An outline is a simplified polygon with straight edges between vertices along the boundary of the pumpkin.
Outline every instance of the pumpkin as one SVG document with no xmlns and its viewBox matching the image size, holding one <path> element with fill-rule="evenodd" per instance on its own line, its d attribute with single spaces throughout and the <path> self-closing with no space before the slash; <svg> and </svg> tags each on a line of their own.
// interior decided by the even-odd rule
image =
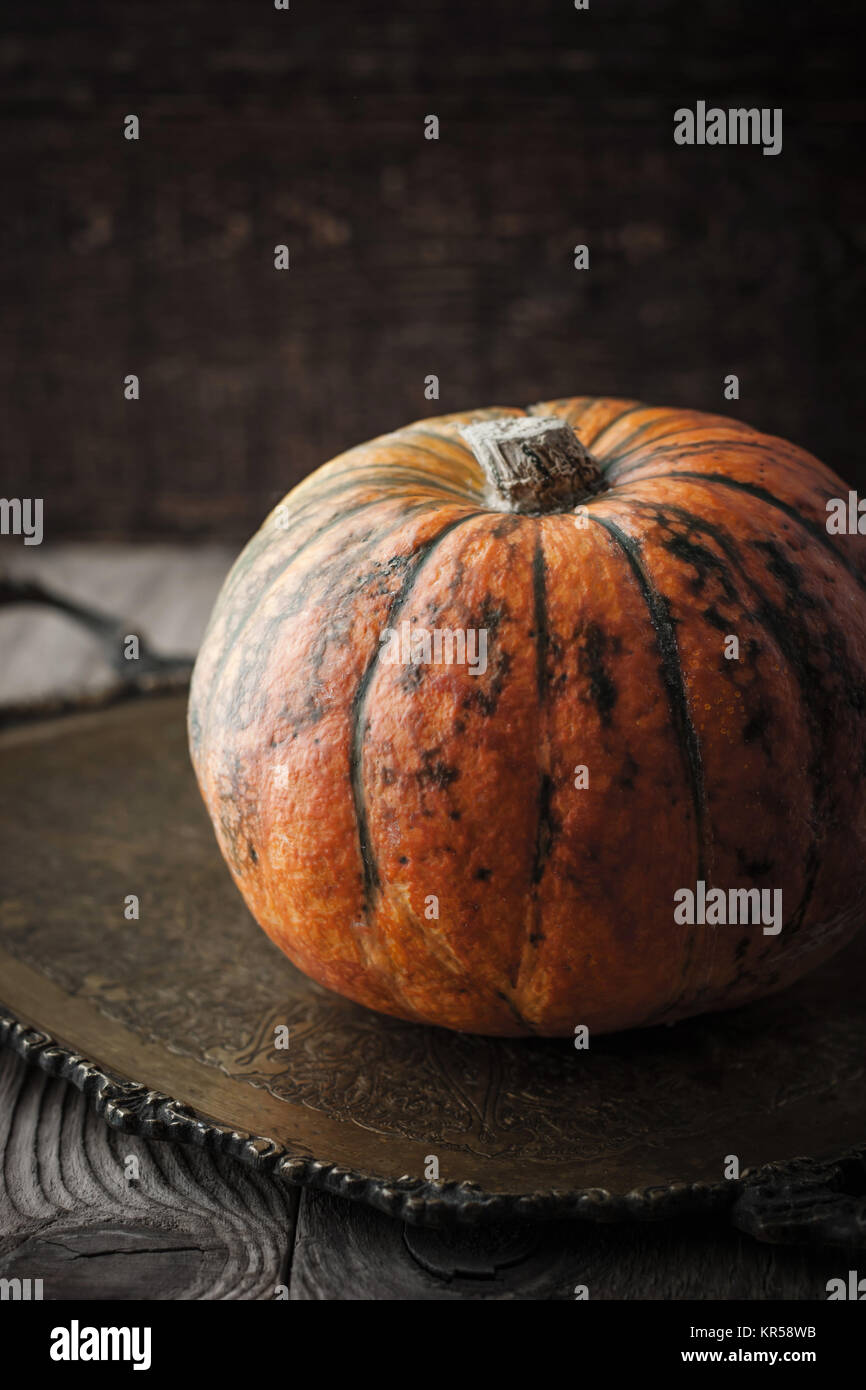
<svg viewBox="0 0 866 1390">
<path fill-rule="evenodd" d="M 844 488 L 833 472 L 797 447 L 728 418 L 613 399 L 575 398 L 426 419 L 346 452 L 307 478 L 272 512 L 235 564 L 220 594 L 194 670 L 189 715 L 192 758 L 222 852 L 250 911 L 279 948 L 317 983 L 385 1014 L 487 1035 L 572 1035 L 582 1024 L 595 1033 L 667 1022 L 744 1003 L 782 988 L 839 949 L 859 926 L 866 893 L 866 739 L 866 573 L 863 537 L 828 533 L 826 504 Z M 741 907 L 711 918 L 710 896 Z"/>
</svg>

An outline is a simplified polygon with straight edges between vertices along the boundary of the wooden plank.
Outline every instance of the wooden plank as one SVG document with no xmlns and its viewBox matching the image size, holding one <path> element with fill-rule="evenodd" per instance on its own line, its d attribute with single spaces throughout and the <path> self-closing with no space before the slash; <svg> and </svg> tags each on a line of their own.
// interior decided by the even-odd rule
<svg viewBox="0 0 866 1390">
<path fill-rule="evenodd" d="M 401 8 L 386 0 L 353 7 L 351 24 L 328 23 L 313 5 L 258 5 L 241 19 L 236 0 L 186 0 L 184 24 L 167 47 L 161 6 L 137 7 L 133 21 L 108 0 L 59 9 L 50 26 L 34 24 L 32 0 L 7 0 L 0 68 L 7 128 L 0 152 L 0 177 L 12 209 L 0 228 L 0 391 L 9 493 L 46 498 L 46 534 L 248 535 L 287 487 L 341 449 L 425 414 L 598 391 L 736 414 L 809 447 L 858 483 L 866 483 L 866 462 L 852 444 L 864 431 L 864 189 L 857 172 L 864 105 L 856 6 L 831 3 L 820 25 L 811 0 L 790 0 L 782 17 L 747 0 L 700 6 L 608 0 L 580 13 L 566 0 L 431 1 Z M 784 151 L 674 146 L 673 111 L 699 97 L 711 104 L 784 108 Z M 740 375 L 741 401 L 723 400 L 723 377 Z M 123 399 L 125 374 L 140 375 L 141 400 Z M 590 246 L 590 270 L 573 269 L 574 244 Z M 140 115 L 140 140 L 123 139 L 124 115 Z M 274 246 L 289 245 L 291 270 L 274 271 Z M 425 114 L 439 114 L 440 140 L 424 139 Z M 440 376 L 440 401 L 424 398 L 426 375 Z"/>
<path fill-rule="evenodd" d="M 6 1049 L 0 1051 L 0 1277 L 42 1279 L 44 1299 L 271 1300 L 287 1279 L 298 1197 L 286 1184 L 257 1175 L 235 1161 L 166 1143 L 149 1142 L 110 1129 L 94 1114 L 88 1100 L 67 1083 L 50 1078 Z"/>
<path fill-rule="evenodd" d="M 829 1278 L 844 1277 L 850 1263 L 847 1251 L 762 1245 L 716 1222 L 674 1221 L 652 1224 L 535 1223 L 437 1231 L 399 1225 L 380 1213 L 308 1189 L 302 1193 L 290 1287 L 291 1300 L 575 1300 L 577 1287 L 586 1285 L 590 1300 L 824 1300 Z"/>
</svg>

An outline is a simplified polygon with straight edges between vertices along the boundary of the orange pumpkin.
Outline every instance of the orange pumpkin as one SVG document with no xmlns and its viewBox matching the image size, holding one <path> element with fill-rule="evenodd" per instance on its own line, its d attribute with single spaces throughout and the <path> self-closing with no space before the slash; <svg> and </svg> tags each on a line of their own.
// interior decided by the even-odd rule
<svg viewBox="0 0 866 1390">
<path fill-rule="evenodd" d="M 224 584 L 198 659 L 189 703 L 192 758 L 223 854 L 253 915 L 293 963 L 323 985 L 386 1014 L 484 1034 L 571 1034 L 581 1023 L 598 1032 L 667 1022 L 775 992 L 833 953 L 856 931 L 866 899 L 866 737 L 866 572 L 863 536 L 827 534 L 827 500 L 847 493 L 836 475 L 801 449 L 727 418 L 608 399 L 577 398 L 424 420 L 342 454 L 294 488 L 247 546 Z M 722 926 L 683 922 L 678 893 L 735 895 L 757 889 Z M 781 893 L 781 930 L 742 916 Z"/>
</svg>

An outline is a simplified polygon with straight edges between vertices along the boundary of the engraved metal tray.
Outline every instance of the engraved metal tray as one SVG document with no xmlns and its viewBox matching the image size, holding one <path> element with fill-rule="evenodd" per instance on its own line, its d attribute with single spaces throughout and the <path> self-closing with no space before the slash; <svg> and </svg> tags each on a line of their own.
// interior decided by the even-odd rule
<svg viewBox="0 0 866 1390">
<path fill-rule="evenodd" d="M 11 724 L 0 735 L 0 1040 L 90 1093 L 109 1124 L 152 1137 L 203 1144 L 418 1223 L 529 1217 L 641 1218 L 724 1211 L 743 1229 L 767 1239 L 866 1240 L 866 932 L 837 959 L 782 995 L 734 1012 L 593 1040 L 587 1052 L 564 1040 L 486 1039 L 388 1019 L 338 998 L 307 980 L 271 945 L 247 912 L 223 864 L 195 784 L 186 749 L 184 693 L 141 693 L 118 704 Z M 123 903 L 131 893 L 140 899 L 140 919 L 126 921 Z M 725 1179 L 726 1156 L 738 1156 L 740 1180 Z M 288 1025 L 288 1049 L 275 1046 L 275 1028 Z M 439 1180 L 430 1179 L 430 1157 L 438 1158 Z"/>
</svg>

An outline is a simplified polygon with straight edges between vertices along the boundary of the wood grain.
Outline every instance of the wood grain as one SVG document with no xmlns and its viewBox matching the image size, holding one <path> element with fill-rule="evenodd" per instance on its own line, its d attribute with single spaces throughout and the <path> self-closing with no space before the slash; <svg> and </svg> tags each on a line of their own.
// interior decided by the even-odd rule
<svg viewBox="0 0 866 1390">
<path fill-rule="evenodd" d="M 561 1223 L 483 1227 L 475 1231 L 439 1231 L 401 1227 L 381 1214 L 305 1189 L 299 1215 L 290 1293 L 291 1300 L 574 1300 L 578 1286 L 586 1285 L 590 1300 L 825 1300 L 827 1279 L 846 1276 L 848 1252 L 765 1246 L 709 1221 L 601 1226 Z"/>
<path fill-rule="evenodd" d="M 864 103 L 856 6 L 829 0 L 816 24 L 813 0 L 791 0 L 781 15 L 743 0 L 609 0 L 578 13 L 568 0 L 430 0 L 421 7 L 362 0 L 345 20 L 302 0 L 283 13 L 264 2 L 241 16 L 234 0 L 188 0 L 180 17 L 165 4 L 124 8 L 105 0 L 56 9 L 50 25 L 37 24 L 30 0 L 9 0 L 0 50 L 0 176 L 9 207 L 0 230 L 0 418 L 10 495 L 44 496 L 47 534 L 248 536 L 287 487 L 342 449 L 426 414 L 579 394 L 614 394 L 732 414 L 808 447 L 856 484 L 866 483 L 866 462 L 853 445 L 864 429 L 866 191 L 858 173 Z M 784 151 L 769 159 L 753 148 L 684 148 L 673 145 L 673 111 L 700 98 L 712 104 L 784 108 Z M 123 378 L 138 373 L 142 399 L 124 401 Z M 723 399 L 725 374 L 740 375 L 741 400 Z M 140 141 L 123 139 L 124 115 L 140 116 Z M 274 245 L 289 245 L 291 270 L 274 270 Z M 573 247 L 589 245 L 590 270 L 573 269 Z M 440 116 L 440 140 L 423 138 L 427 113 Z M 440 377 L 439 401 L 424 398 L 427 375 Z"/>
<path fill-rule="evenodd" d="M 287 1278 L 298 1196 L 289 1186 L 261 1179 L 233 1161 L 178 1146 L 145 1141 L 111 1130 L 93 1113 L 88 1099 L 64 1082 L 49 1078 L 5 1049 L 0 1051 L 0 1278 L 42 1278 L 44 1299 L 270 1300 Z M 138 1161 L 138 1180 L 129 1180 L 130 1159 Z"/>
</svg>

